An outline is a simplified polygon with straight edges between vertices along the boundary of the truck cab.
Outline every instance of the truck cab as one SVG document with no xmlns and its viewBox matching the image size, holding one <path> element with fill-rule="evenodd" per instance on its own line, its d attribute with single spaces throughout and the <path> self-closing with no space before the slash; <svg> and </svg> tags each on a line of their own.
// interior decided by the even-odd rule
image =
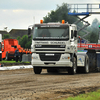
<svg viewBox="0 0 100 100">
<path fill-rule="evenodd" d="M 47 71 L 47 72 L 51 72 L 56 71 L 59 69 L 67 69 L 69 74 L 75 74 L 77 69 L 77 26 L 73 24 L 69 24 L 64 22 L 64 20 L 62 20 L 62 23 L 44 23 L 36 24 L 32 27 L 32 31 L 29 27 L 28 32 L 29 35 L 32 34 L 32 43 L 31 47 L 32 57 L 31 63 L 33 66 L 33 67 L 35 74 L 40 74 L 43 68 L 48 70 Z M 43 22 L 42 20 L 41 22 Z"/>
</svg>

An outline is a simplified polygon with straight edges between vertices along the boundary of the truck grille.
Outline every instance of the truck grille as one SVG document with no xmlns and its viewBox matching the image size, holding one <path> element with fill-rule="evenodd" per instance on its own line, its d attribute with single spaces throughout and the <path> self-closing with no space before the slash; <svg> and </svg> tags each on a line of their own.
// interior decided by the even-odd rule
<svg viewBox="0 0 100 100">
<path fill-rule="evenodd" d="M 59 60 L 61 56 L 61 54 L 57 53 L 53 55 L 54 56 L 48 55 L 48 56 L 44 54 L 39 54 L 41 61 L 59 61 Z"/>
<path fill-rule="evenodd" d="M 67 46 L 65 45 L 44 45 L 38 46 L 40 45 L 35 45 L 35 48 L 65 48 Z"/>
<path fill-rule="evenodd" d="M 65 49 L 66 45 L 35 45 L 35 49 L 37 52 L 40 51 L 42 52 L 47 51 L 65 51 Z"/>
<path fill-rule="evenodd" d="M 55 49 L 36 49 L 36 51 L 65 51 L 65 49 L 61 50 Z"/>
</svg>

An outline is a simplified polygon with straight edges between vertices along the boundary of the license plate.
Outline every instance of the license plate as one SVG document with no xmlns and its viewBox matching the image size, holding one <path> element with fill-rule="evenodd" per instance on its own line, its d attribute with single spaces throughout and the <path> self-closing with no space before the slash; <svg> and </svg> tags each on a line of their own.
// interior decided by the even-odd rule
<svg viewBox="0 0 100 100">
<path fill-rule="evenodd" d="M 45 54 L 45 56 L 54 56 L 54 54 Z"/>
</svg>

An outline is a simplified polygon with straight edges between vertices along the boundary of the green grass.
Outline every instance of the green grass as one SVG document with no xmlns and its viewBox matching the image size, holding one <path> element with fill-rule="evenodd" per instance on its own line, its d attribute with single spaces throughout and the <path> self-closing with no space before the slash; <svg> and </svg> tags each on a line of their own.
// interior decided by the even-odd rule
<svg viewBox="0 0 100 100">
<path fill-rule="evenodd" d="M 70 97 L 66 99 L 62 99 L 65 100 L 100 100 L 100 90 L 99 90 L 95 92 L 91 92 L 86 94 L 82 94 L 78 96 L 74 97 Z"/>
<path fill-rule="evenodd" d="M 19 61 L 18 62 L 11 60 L 12 61 L 3 60 L 1 61 L 0 62 L 1 63 L 24 63 Z M 31 63 L 29 62 L 23 62 L 26 63 Z"/>
<path fill-rule="evenodd" d="M 17 62 L 12 60 L 10 61 L 2 60 L 1 62 L 0 60 L 0 63 L 14 63 Z"/>
</svg>

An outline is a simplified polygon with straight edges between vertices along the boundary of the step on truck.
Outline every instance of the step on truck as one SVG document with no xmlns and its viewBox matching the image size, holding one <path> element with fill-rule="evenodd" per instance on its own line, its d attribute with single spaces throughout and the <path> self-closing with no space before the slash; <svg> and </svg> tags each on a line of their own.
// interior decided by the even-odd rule
<svg viewBox="0 0 100 100">
<path fill-rule="evenodd" d="M 62 20 L 62 23 L 43 23 L 43 19 L 42 21 L 41 19 L 40 24 L 35 24 L 30 28 L 29 26 L 28 31 L 28 36 L 32 35 L 32 42 L 31 47 L 32 57 L 31 64 L 33 65 L 33 69 L 35 74 L 40 74 L 42 71 L 42 69 L 47 69 L 47 72 L 56 72 L 60 70 L 58 69 L 64 69 L 62 70 L 68 71 L 69 74 L 73 74 L 82 72 L 87 73 L 89 72 L 89 61 L 88 56 L 86 52 L 77 52 L 77 26 L 74 24 L 69 24 L 64 22 L 66 21 Z"/>
</svg>

